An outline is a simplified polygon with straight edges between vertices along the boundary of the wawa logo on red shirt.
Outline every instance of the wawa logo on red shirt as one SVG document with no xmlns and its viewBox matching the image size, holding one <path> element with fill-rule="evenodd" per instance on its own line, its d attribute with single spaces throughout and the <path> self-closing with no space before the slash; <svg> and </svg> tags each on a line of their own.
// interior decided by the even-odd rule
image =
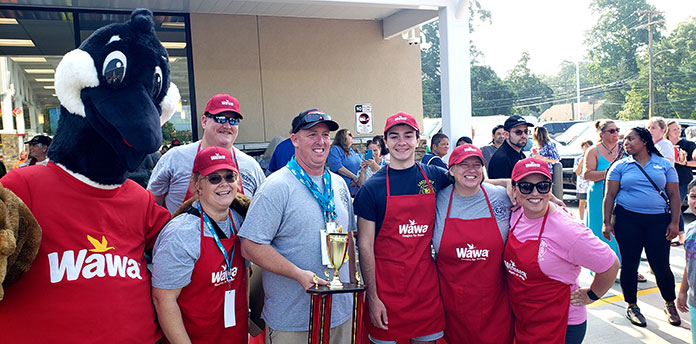
<svg viewBox="0 0 696 344">
<path fill-rule="evenodd" d="M 211 283 L 216 287 L 223 284 L 227 281 L 228 276 L 227 267 L 227 263 L 222 263 L 220 267 L 220 271 L 212 272 L 212 278 Z M 230 282 L 234 281 L 237 275 L 238 271 L 238 267 L 233 267 L 230 272 L 231 277 L 229 278 Z"/>
<path fill-rule="evenodd" d="M 460 260 L 469 261 L 485 261 L 489 256 L 489 249 L 478 249 L 472 244 L 467 244 L 467 246 L 463 248 L 456 248 L 457 256 Z"/>
<path fill-rule="evenodd" d="M 60 257 L 58 252 L 49 253 L 48 256 L 50 271 L 50 277 L 51 283 L 58 283 L 62 281 L 67 277 L 68 282 L 76 280 L 81 276 L 86 279 L 90 279 L 96 277 L 118 277 L 136 279 L 142 279 L 139 262 L 126 256 L 121 256 L 107 252 L 116 249 L 112 246 L 109 246 L 106 239 L 103 235 L 100 242 L 87 234 L 87 240 L 91 243 L 94 248 L 88 249 L 82 249 L 77 252 L 77 257 L 75 257 L 75 250 L 70 250 L 64 251 Z M 88 251 L 93 253 L 88 255 Z"/>
<path fill-rule="evenodd" d="M 508 272 L 513 275 L 523 280 L 523 281 L 527 279 L 527 273 L 522 270 L 516 267 L 515 262 L 511 260 L 509 261 L 503 260 L 505 266 Z"/>
<path fill-rule="evenodd" d="M 402 237 L 406 238 L 417 237 L 423 237 L 428 231 L 428 225 L 419 225 L 413 220 L 409 220 L 409 224 L 403 224 L 399 225 L 399 233 Z"/>
</svg>

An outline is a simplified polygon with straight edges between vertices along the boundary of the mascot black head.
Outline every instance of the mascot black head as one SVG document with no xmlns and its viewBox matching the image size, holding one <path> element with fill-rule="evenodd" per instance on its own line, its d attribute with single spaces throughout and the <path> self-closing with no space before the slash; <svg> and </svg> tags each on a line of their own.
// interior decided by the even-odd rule
<svg viewBox="0 0 696 344">
<path fill-rule="evenodd" d="M 160 126 L 171 117 L 180 99 L 178 89 L 170 81 L 170 71 L 167 52 L 155 35 L 152 13 L 146 9 L 138 9 L 133 12 L 128 22 L 108 25 L 96 31 L 76 49 L 66 54 L 56 69 L 55 80 L 55 91 L 61 103 L 61 115 L 54 139 L 48 151 L 49 159 L 69 171 L 88 184 L 99 187 L 117 186 L 124 182 L 128 171 L 135 170 L 147 154 L 154 152 L 159 148 L 162 138 Z"/>
</svg>

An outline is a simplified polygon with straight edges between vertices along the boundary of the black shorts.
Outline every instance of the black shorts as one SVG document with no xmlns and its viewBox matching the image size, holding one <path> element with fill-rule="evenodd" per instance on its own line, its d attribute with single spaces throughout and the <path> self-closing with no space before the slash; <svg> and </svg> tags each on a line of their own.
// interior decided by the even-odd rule
<svg viewBox="0 0 696 344">
<path fill-rule="evenodd" d="M 577 193 L 576 195 L 576 199 L 579 200 L 586 200 L 587 198 L 587 193 Z"/>
</svg>

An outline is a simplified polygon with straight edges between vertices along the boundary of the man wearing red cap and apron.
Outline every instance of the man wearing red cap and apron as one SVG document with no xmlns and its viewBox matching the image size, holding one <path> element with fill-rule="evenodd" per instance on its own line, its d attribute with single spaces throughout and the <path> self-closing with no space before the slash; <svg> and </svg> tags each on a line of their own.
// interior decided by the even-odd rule
<svg viewBox="0 0 696 344">
<path fill-rule="evenodd" d="M 398 113 L 387 118 L 385 129 L 385 140 L 391 156 L 390 164 L 373 175 L 361 188 L 355 198 L 354 206 L 358 221 L 360 264 L 367 287 L 366 313 L 370 316 L 365 321 L 372 343 L 392 343 L 400 339 L 409 339 L 423 343 L 433 343 L 442 336 L 445 325 L 443 305 L 439 292 L 436 267 L 431 255 L 430 245 L 435 217 L 435 193 L 450 183 L 441 168 L 415 163 L 415 149 L 419 135 L 418 125 L 412 114 Z"/>
<path fill-rule="evenodd" d="M 533 343 L 582 343 L 587 325 L 586 305 L 598 299 L 613 285 L 619 266 L 618 258 L 609 247 L 565 210 L 550 202 L 551 175 L 545 161 L 534 158 L 527 158 L 516 163 L 512 172 L 514 195 L 521 208 L 512 213 L 510 232 L 503 256 L 503 262 L 508 274 L 507 283 L 511 308 L 515 319 L 515 341 L 520 344 Z M 596 272 L 590 288 L 580 288 L 578 278 L 582 266 Z"/>
<path fill-rule="evenodd" d="M 511 203 L 504 187 L 483 182 L 484 159 L 481 150 L 471 144 L 464 144 L 454 149 L 449 159 L 449 174 L 454 177 L 455 182 L 438 193 L 436 219 L 433 234 L 433 245 L 437 254 L 436 261 L 446 320 L 445 338 L 448 343 L 497 344 L 513 343 L 513 323 L 505 280 L 505 272 L 502 262 L 504 246 L 508 236 Z"/>
<path fill-rule="evenodd" d="M 203 137 L 200 141 L 172 148 L 160 158 L 151 175 L 147 189 L 153 193 L 158 204 L 166 206 L 170 213 L 174 213 L 186 199 L 192 196 L 190 184 L 194 158 L 198 152 L 207 147 L 216 146 L 226 148 L 232 152 L 235 165 L 240 173 L 239 184 L 239 192 L 251 198 L 256 190 L 265 179 L 264 173 L 256 160 L 233 146 L 238 134 L 239 122 L 243 119 L 237 99 L 227 94 L 217 94 L 210 99 L 206 106 L 204 114 L 201 118 L 201 126 L 203 130 Z"/>
</svg>

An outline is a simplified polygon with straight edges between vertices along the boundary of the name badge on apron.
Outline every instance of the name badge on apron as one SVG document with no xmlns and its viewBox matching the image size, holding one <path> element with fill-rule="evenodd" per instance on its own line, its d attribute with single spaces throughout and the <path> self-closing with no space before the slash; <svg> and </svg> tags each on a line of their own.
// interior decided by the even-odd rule
<svg viewBox="0 0 696 344">
<path fill-rule="evenodd" d="M 225 291 L 224 302 L 224 324 L 225 328 L 233 327 L 236 326 L 235 301 L 236 290 L 232 289 Z"/>
</svg>

